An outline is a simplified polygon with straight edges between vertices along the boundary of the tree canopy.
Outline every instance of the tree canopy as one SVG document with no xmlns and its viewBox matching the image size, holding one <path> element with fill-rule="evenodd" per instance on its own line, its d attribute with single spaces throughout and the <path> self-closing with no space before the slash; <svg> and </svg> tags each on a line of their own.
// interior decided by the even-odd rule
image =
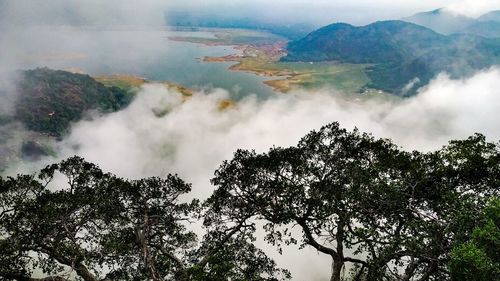
<svg viewBox="0 0 500 281">
<path fill-rule="evenodd" d="M 255 245 L 257 226 L 264 225 L 265 239 L 281 253 L 282 246 L 298 244 L 299 248 L 310 247 L 332 259 L 331 280 L 386 281 L 393 280 L 420 281 L 429 280 L 496 280 L 500 273 L 499 251 L 500 144 L 487 142 L 484 136 L 477 134 L 464 140 L 452 141 L 440 150 L 426 153 L 405 151 L 386 139 L 378 139 L 368 134 L 343 129 L 336 122 L 308 134 L 294 147 L 274 147 L 265 153 L 238 149 L 232 160 L 224 162 L 216 172 L 212 182 L 215 187 L 214 194 L 204 202 L 185 199 L 192 187 L 175 175 L 128 181 L 106 172 L 77 156 L 47 167 L 37 175 L 20 175 L 14 178 L 0 179 L 0 280 L 223 280 L 280 280 L 290 278 L 289 272 L 278 268 L 275 262 Z M 66 180 L 67 184 L 56 184 L 60 175 Z"/>
<path fill-rule="evenodd" d="M 0 279 L 13 280 L 83 280 L 87 281 L 110 280 L 278 280 L 287 276 L 287 272 L 278 270 L 273 262 L 258 249 L 248 242 L 246 224 L 229 227 L 211 224 L 204 239 L 200 239 L 189 227 L 200 219 L 201 203 L 197 200 L 182 202 L 181 197 L 191 190 L 191 186 L 172 174 L 163 179 L 154 177 L 132 181 L 121 179 L 111 174 L 102 172 L 96 165 L 89 163 L 78 157 L 74 157 L 58 164 L 52 165 L 42 170 L 38 178 L 24 175 L 0 181 Z M 67 186 L 48 187 L 55 174 L 60 172 L 67 180 Z M 36 269 L 46 278 L 33 278 Z"/>
<path fill-rule="evenodd" d="M 497 144 L 487 143 L 483 135 L 475 135 L 464 141 L 454 141 L 439 151 L 430 153 L 404 152 L 387 140 L 375 138 L 357 131 L 350 132 L 333 123 L 305 136 L 296 147 L 284 148 L 273 148 L 267 153 L 258 154 L 252 151 L 238 150 L 231 161 L 226 161 L 217 171 L 212 182 L 218 188 L 209 200 L 213 212 L 230 220 L 246 218 L 266 221 L 267 240 L 276 245 L 298 243 L 302 247 L 311 247 L 332 258 L 332 280 L 445 280 L 450 278 L 448 267 L 451 250 L 457 242 L 469 239 L 477 217 L 491 196 L 498 195 L 500 184 L 500 150 Z M 290 228 L 300 228 L 303 237 L 293 236 Z"/>
</svg>

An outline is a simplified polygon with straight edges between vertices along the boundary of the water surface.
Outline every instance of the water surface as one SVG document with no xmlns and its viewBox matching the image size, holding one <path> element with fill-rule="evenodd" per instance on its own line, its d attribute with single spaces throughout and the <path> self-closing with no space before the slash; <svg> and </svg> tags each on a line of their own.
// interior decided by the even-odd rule
<svg viewBox="0 0 500 281">
<path fill-rule="evenodd" d="M 45 27 L 34 29 L 15 35 L 17 42 L 27 42 L 22 47 L 17 49 L 15 55 L 21 68 L 48 67 L 56 69 L 76 70 L 93 75 L 127 74 L 140 76 L 150 80 L 161 81 L 167 80 L 196 89 L 203 89 L 222 88 L 229 91 L 234 99 L 239 99 L 251 94 L 255 94 L 262 98 L 273 94 L 272 90 L 262 83 L 266 78 L 249 73 L 235 72 L 228 70 L 232 63 L 206 63 L 201 61 L 204 56 L 223 56 L 237 52 L 231 46 L 209 46 L 169 40 L 168 36 L 188 36 L 211 37 L 214 33 L 195 31 L 191 32 L 181 31 L 172 31 L 167 28 L 121 27 L 109 28 L 87 27 L 59 27 L 51 28 Z"/>
</svg>

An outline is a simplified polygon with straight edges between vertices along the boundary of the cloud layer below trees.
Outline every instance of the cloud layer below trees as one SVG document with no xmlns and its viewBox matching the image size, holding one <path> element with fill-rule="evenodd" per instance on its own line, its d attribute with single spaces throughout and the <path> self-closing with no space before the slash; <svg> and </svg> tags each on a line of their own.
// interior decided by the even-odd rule
<svg viewBox="0 0 500 281">
<path fill-rule="evenodd" d="M 203 199 L 210 195 L 213 189 L 209 182 L 215 169 L 225 160 L 229 160 L 236 149 L 241 148 L 264 152 L 272 146 L 294 146 L 304 134 L 330 122 L 337 121 L 349 130 L 357 127 L 362 131 L 372 132 L 375 136 L 389 138 L 406 149 L 431 150 L 439 148 L 451 139 L 464 138 L 476 132 L 484 133 L 491 141 L 498 141 L 500 136 L 498 103 L 500 105 L 500 69 L 491 69 L 464 80 L 452 80 L 442 74 L 416 96 L 402 101 L 353 100 L 328 90 L 312 93 L 297 93 L 280 95 L 262 102 L 252 96 L 221 112 L 220 102 L 228 97 L 228 93 L 222 90 L 197 94 L 185 101 L 178 92 L 166 90 L 162 85 L 153 84 L 144 86 L 133 103 L 126 110 L 103 116 L 98 116 L 76 123 L 70 135 L 57 145 L 58 157 L 62 159 L 76 154 L 100 165 L 103 169 L 125 177 L 136 178 L 155 175 L 160 176 L 175 172 L 194 186 L 191 196 Z M 276 257 L 284 267 L 291 268 L 296 278 L 306 278 L 323 273 L 328 276 L 328 259 L 323 260 L 310 250 L 307 255 L 301 252 L 301 258 L 288 256 Z M 38 167 L 57 160 L 50 158 L 37 163 Z M 305 261 L 311 258 L 318 259 L 318 263 L 311 265 Z M 301 269 L 299 264 L 309 264 Z"/>
<path fill-rule="evenodd" d="M 239 148 L 265 151 L 272 146 L 294 146 L 304 134 L 330 122 L 338 121 L 349 130 L 357 127 L 362 131 L 373 133 L 377 137 L 387 137 L 405 149 L 430 150 L 439 148 L 451 139 L 464 138 L 476 132 L 485 134 L 490 140 L 500 140 L 498 103 L 500 105 L 500 69 L 491 69 L 464 80 L 452 80 L 444 75 L 439 76 L 416 96 L 402 101 L 384 101 L 379 99 L 355 100 L 327 90 L 314 93 L 297 93 L 276 96 L 262 102 L 251 96 L 221 112 L 219 103 L 229 96 L 224 90 L 216 90 L 210 93 L 199 93 L 184 101 L 179 93 L 167 90 L 163 86 L 152 84 L 144 86 L 133 103 L 125 110 L 104 116 L 92 118 L 75 124 L 69 137 L 58 145 L 63 157 L 78 154 L 98 163 L 105 168 L 124 176 L 137 177 L 175 172 L 199 185 L 194 188 L 207 195 L 211 192 L 203 192 L 214 169 L 224 160 L 231 158 L 233 152 Z M 195 179 L 201 174 L 202 180 Z"/>
</svg>

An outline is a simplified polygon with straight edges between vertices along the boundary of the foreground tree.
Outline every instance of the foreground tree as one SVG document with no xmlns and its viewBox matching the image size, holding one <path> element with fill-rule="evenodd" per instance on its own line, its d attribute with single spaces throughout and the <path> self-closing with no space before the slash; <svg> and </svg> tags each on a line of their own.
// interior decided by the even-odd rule
<svg viewBox="0 0 500 281">
<path fill-rule="evenodd" d="M 500 280 L 500 198 L 494 197 L 488 204 L 484 210 L 473 231 L 470 239 L 458 244 L 453 248 L 449 265 L 453 280 L 460 281 L 479 281 Z"/>
<path fill-rule="evenodd" d="M 70 280 L 79 279 L 87 281 L 106 280 L 208 280 L 277 280 L 281 277 L 287 277 L 287 273 L 276 269 L 274 262 L 247 241 L 251 233 L 244 224 L 234 228 L 211 224 L 204 239 L 199 243 L 197 235 L 187 227 L 198 221 L 201 207 L 197 199 L 183 204 L 179 198 L 190 191 L 190 185 L 170 174 L 166 179 L 152 178 L 129 181 L 101 171 L 98 167 L 75 157 L 48 167 L 41 172 L 38 180 L 31 176 L 20 176 L 0 181 L 0 280 Z M 67 186 L 47 188 L 57 172 L 64 175 L 68 182 Z M 43 278 L 35 278 L 34 270 L 41 271 Z"/>
<path fill-rule="evenodd" d="M 0 180 L 0 280 L 155 280 L 276 280 L 289 278 L 288 272 L 277 269 L 275 263 L 254 245 L 257 221 L 264 221 L 265 240 L 280 248 L 285 244 L 298 244 L 302 247 L 311 247 L 332 258 L 331 280 L 387 281 L 462 280 L 494 280 L 498 275 L 498 234 L 500 179 L 500 149 L 498 144 L 490 143 L 480 134 L 461 141 L 454 141 L 439 151 L 428 153 L 402 151 L 389 141 L 355 131 L 349 132 L 334 123 L 306 135 L 295 148 L 273 148 L 267 153 L 239 150 L 231 161 L 225 161 L 212 180 L 217 189 L 206 202 L 181 200 L 191 187 L 176 176 L 129 181 L 101 171 L 97 166 L 75 157 L 46 168 L 38 176 L 21 176 Z M 201 240 L 192 229 L 202 225 L 205 234 Z M 67 185 L 58 185 L 61 178 L 67 179 Z"/>
<path fill-rule="evenodd" d="M 483 136 L 478 135 L 461 142 L 455 142 L 438 152 L 426 154 L 402 152 L 388 140 L 377 139 L 357 131 L 351 132 L 341 129 L 336 122 L 309 134 L 300 141 L 297 147 L 275 148 L 264 154 L 241 150 L 235 153 L 233 160 L 224 163 L 217 172 L 213 181 L 217 188 L 210 200 L 212 216 L 219 216 L 221 220 L 245 221 L 258 220 L 266 221 L 267 240 L 280 247 L 282 243 L 299 243 L 301 247 L 309 246 L 332 258 L 332 281 L 348 278 L 356 280 L 445 280 L 450 278 L 447 267 L 450 252 L 457 239 L 469 235 L 474 220 L 491 194 L 499 194 L 499 150 L 497 145 L 486 143 Z M 303 232 L 301 237 L 295 237 L 289 229 L 297 226 Z M 344 273 L 345 268 L 350 268 L 350 274 Z"/>
</svg>

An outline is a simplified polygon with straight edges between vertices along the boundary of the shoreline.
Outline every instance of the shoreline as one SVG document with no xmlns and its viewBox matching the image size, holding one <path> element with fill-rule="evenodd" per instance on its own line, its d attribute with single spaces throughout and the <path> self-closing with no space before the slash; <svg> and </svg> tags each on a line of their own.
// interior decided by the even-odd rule
<svg viewBox="0 0 500 281">
<path fill-rule="evenodd" d="M 274 63 L 278 63 L 281 58 L 286 54 L 285 48 L 286 42 L 277 42 L 273 44 L 254 45 L 250 44 L 233 44 L 221 41 L 216 42 L 211 40 L 223 40 L 221 34 L 215 34 L 214 38 L 175 37 L 169 37 L 170 40 L 181 42 L 185 42 L 207 46 L 226 46 L 231 47 L 236 51 L 240 52 L 218 57 L 206 56 L 201 59 L 202 62 L 211 63 L 235 63 L 228 68 L 229 71 L 251 73 L 258 76 L 273 78 L 280 77 L 280 79 L 271 79 L 262 82 L 274 91 L 284 93 L 289 92 L 298 81 L 293 79 L 296 75 L 301 75 L 288 70 L 276 69 L 278 70 L 265 69 L 265 65 Z"/>
</svg>

